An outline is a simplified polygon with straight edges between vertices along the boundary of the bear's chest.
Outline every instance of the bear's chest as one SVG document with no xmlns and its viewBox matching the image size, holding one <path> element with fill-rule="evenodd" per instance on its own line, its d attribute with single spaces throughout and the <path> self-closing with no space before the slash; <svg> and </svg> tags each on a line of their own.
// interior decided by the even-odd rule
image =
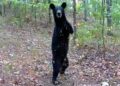
<svg viewBox="0 0 120 86">
<path fill-rule="evenodd" d="M 68 38 L 69 34 L 67 30 L 67 28 L 63 28 L 59 30 L 58 34 L 59 38 L 64 39 Z"/>
<path fill-rule="evenodd" d="M 54 30 L 53 36 L 54 42 L 56 40 L 58 42 L 66 42 L 68 40 L 69 34 L 66 28 L 64 28 L 56 27 Z"/>
</svg>

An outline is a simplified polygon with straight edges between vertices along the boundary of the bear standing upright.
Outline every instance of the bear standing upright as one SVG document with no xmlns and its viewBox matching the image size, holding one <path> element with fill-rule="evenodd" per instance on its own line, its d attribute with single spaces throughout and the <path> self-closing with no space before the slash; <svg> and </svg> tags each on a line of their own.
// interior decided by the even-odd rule
<svg viewBox="0 0 120 86">
<path fill-rule="evenodd" d="M 67 21 L 64 10 L 66 8 L 66 4 L 64 1 L 61 6 L 55 6 L 54 4 L 50 4 L 50 8 L 52 9 L 55 23 L 55 26 L 52 39 L 52 51 L 53 59 L 52 57 L 53 70 L 53 74 L 52 81 L 54 85 L 59 84 L 59 81 L 57 79 L 59 72 L 60 74 L 64 74 L 64 73 L 69 64 L 67 56 L 69 44 L 69 35 L 73 33 L 73 29 L 69 22 Z"/>
</svg>

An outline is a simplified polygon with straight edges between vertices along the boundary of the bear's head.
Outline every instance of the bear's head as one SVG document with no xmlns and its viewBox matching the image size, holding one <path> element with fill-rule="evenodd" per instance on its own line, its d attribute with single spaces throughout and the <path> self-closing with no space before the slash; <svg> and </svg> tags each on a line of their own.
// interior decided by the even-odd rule
<svg viewBox="0 0 120 86">
<path fill-rule="evenodd" d="M 60 5 L 62 6 L 55 6 L 55 5 L 51 3 L 50 6 L 50 7 L 53 11 L 53 14 L 55 19 L 60 19 L 58 20 L 65 18 L 65 14 L 64 10 L 66 7 L 66 3 L 64 2 Z"/>
</svg>

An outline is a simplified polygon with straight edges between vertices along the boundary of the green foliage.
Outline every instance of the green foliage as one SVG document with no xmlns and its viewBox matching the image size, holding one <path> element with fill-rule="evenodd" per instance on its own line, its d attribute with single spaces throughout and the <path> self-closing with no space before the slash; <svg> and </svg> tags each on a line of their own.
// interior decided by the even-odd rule
<svg viewBox="0 0 120 86">
<path fill-rule="evenodd" d="M 77 3 L 76 5 L 76 9 L 79 14 L 82 10 L 83 12 L 83 4 L 81 3 Z"/>
<path fill-rule="evenodd" d="M 80 28 L 82 29 L 78 29 L 77 32 L 77 42 L 79 45 L 83 45 L 83 44 L 88 42 L 88 41 L 92 40 L 92 35 L 89 30 L 88 30 L 84 28 Z"/>
<path fill-rule="evenodd" d="M 106 9 L 105 10 L 104 14 L 106 19 L 108 15 L 111 15 L 112 17 L 112 22 L 113 24 L 112 29 L 109 30 L 109 32 L 108 32 L 108 28 L 106 27 L 107 23 L 105 20 L 105 34 L 106 40 L 110 36 L 112 40 L 115 39 L 115 40 L 120 38 L 119 33 L 118 33 L 120 29 L 119 27 L 120 23 L 120 1 L 118 0 L 113 0 L 112 2 L 111 13 L 112 14 L 107 14 L 107 5 L 105 4 L 104 8 L 103 6 L 102 8 L 102 0 L 86 0 L 86 6 L 83 1 L 78 0 L 76 4 L 77 19 L 77 23 L 79 23 L 80 20 L 80 26 L 78 26 L 76 40 L 77 44 L 82 45 L 92 43 L 96 41 L 98 45 L 99 44 L 102 44 L 102 27 L 101 22 L 103 14 L 102 16 L 102 14 L 103 8 Z M 47 0 L 38 0 L 38 2 L 35 1 L 37 0 L 0 0 L 0 13 L 8 18 L 5 20 L 10 23 L 14 24 L 18 26 L 21 26 L 25 24 L 30 22 L 33 23 L 33 22 L 36 23 L 39 21 L 40 22 L 41 20 L 44 21 L 48 20 L 49 14 L 48 16 L 49 8 L 49 1 Z M 73 1 L 67 0 L 51 0 L 51 3 L 53 3 L 57 5 L 61 5 L 62 2 L 67 2 L 67 10 L 66 8 L 67 14 L 69 13 L 72 14 L 73 12 Z M 82 20 L 85 15 L 84 12 L 85 12 L 85 8 L 87 8 L 87 15 L 88 21 L 86 21 L 90 23 L 83 22 Z M 2 14 L 3 10 L 6 10 L 4 11 L 6 12 Z M 112 32 L 113 35 L 112 36 L 110 32 Z M 72 17 L 71 15 L 70 17 Z M 106 34 L 108 33 L 108 35 Z M 5 6 L 5 9 L 4 8 Z M 69 19 L 69 16 L 68 17 Z"/>
<path fill-rule="evenodd" d="M 99 24 L 96 23 L 92 24 L 94 23 L 88 24 L 89 23 L 84 23 L 80 25 L 77 30 L 76 43 L 80 46 L 87 45 L 85 44 L 89 45 L 90 43 L 90 45 L 95 43 L 97 45 L 102 45 L 102 26 Z"/>
<path fill-rule="evenodd" d="M 76 40 L 77 44 L 82 45 L 83 45 L 93 39 L 91 38 L 93 37 L 92 34 L 88 28 L 89 27 L 85 25 L 87 24 L 83 23 L 77 30 L 77 31 L 76 35 L 77 33 L 76 37 L 77 39 Z"/>
<path fill-rule="evenodd" d="M 112 17 L 115 24 L 120 24 L 120 4 L 116 4 L 116 6 L 113 5 L 112 10 Z"/>
<path fill-rule="evenodd" d="M 5 10 L 8 17 L 9 15 L 9 20 L 12 20 L 8 22 L 14 23 L 13 22 L 18 25 L 23 25 L 20 23 L 24 23 L 26 22 L 26 18 L 30 19 L 28 20 L 32 19 L 31 20 L 36 18 L 37 19 L 45 19 L 46 17 L 47 15 L 48 17 L 48 13 L 47 13 L 49 9 L 48 10 L 49 6 L 49 3 L 43 2 L 37 2 L 36 4 L 35 0 L 30 0 L 27 2 L 24 0 L 10 0 L 12 1 L 8 0 L 2 0 L 4 1 L 0 1 L 0 7 L 0 12 L 2 12 L 2 9 L 1 8 L 4 8 L 2 7 L 1 6 L 5 6 Z M 11 7 L 8 7 L 9 6 Z"/>
</svg>

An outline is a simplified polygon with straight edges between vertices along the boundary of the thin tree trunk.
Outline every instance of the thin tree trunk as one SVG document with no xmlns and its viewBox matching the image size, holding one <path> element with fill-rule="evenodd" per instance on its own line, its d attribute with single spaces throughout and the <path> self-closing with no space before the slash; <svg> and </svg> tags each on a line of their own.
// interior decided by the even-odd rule
<svg viewBox="0 0 120 86">
<path fill-rule="evenodd" d="M 87 9 L 88 11 L 87 6 L 87 0 L 83 0 L 84 6 L 84 21 L 87 21 L 88 12 Z"/>
<path fill-rule="evenodd" d="M 23 24 L 22 23 L 22 12 L 19 12 L 19 17 L 20 25 L 21 29 Z M 19 4 L 19 11 L 21 11 L 21 4 Z"/>
<path fill-rule="evenodd" d="M 107 8 L 107 25 L 109 28 L 112 24 L 112 21 L 111 12 L 112 0 L 106 0 Z"/>
<path fill-rule="evenodd" d="M 73 10 L 74 8 L 73 15 L 73 21 L 74 33 L 74 43 L 75 45 L 76 33 L 76 0 L 73 0 Z"/>
<path fill-rule="evenodd" d="M 26 7 L 27 3 L 27 0 L 25 3 L 25 17 L 26 19 L 27 9 L 27 5 Z"/>
<path fill-rule="evenodd" d="M 37 12 L 37 7 L 35 5 L 35 30 L 37 30 L 37 14 L 36 16 Z"/>
<path fill-rule="evenodd" d="M 105 9 L 105 0 L 102 0 L 102 12 L 101 10 L 102 18 L 102 35 L 103 47 L 103 58 L 105 58 L 105 38 L 104 37 L 105 29 L 104 25 L 105 27 L 105 13 L 104 15 Z"/>
<path fill-rule="evenodd" d="M 37 0 L 35 3 L 35 30 L 37 30 L 37 6 L 36 6 L 38 2 Z"/>
<path fill-rule="evenodd" d="M 49 23 L 53 22 L 51 21 L 51 17 L 50 6 L 49 9 Z M 51 0 L 48 0 L 49 5 L 51 2 Z"/>
<path fill-rule="evenodd" d="M 4 18 L 5 14 L 5 6 L 3 1 L 2 6 L 2 15 Z"/>
</svg>

